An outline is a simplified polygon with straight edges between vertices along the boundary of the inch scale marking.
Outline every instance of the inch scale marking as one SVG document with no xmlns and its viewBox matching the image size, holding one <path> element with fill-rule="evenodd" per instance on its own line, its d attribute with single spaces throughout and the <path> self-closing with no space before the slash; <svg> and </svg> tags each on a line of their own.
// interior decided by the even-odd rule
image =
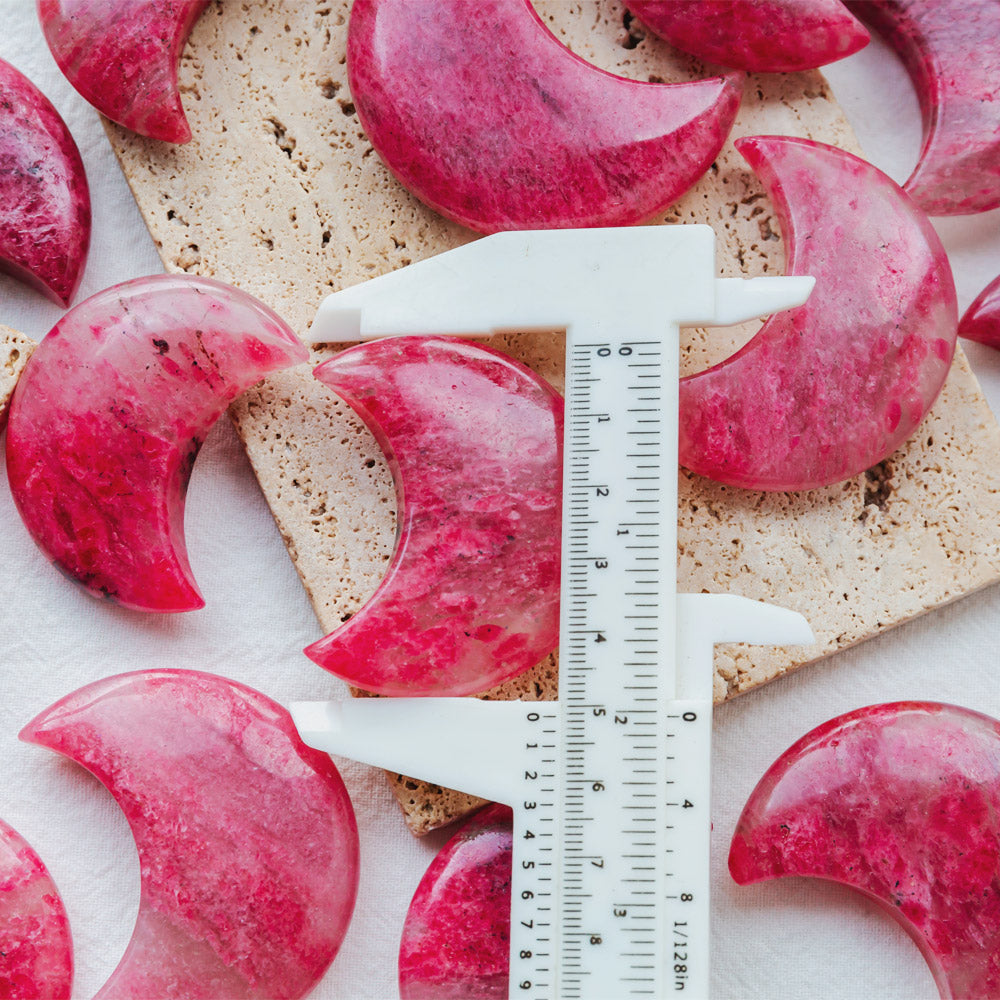
<svg viewBox="0 0 1000 1000">
<path fill-rule="evenodd" d="M 725 641 L 796 643 L 813 641 L 800 615 L 733 596 L 676 594 L 678 337 L 680 325 L 727 325 L 802 303 L 813 286 L 809 278 L 716 279 L 713 233 L 703 225 L 620 229 L 501 233 L 327 297 L 316 317 L 312 338 L 323 343 L 414 333 L 481 335 L 501 330 L 566 329 L 566 384 L 559 699 L 555 702 L 493 702 L 448 698 L 404 698 L 295 703 L 289 707 L 303 740 L 312 746 L 509 804 L 514 812 L 509 996 L 533 1000 L 590 1000 L 709 995 L 709 786 L 713 644 Z M 426 734 L 418 746 L 407 735 L 416 731 Z"/>
</svg>

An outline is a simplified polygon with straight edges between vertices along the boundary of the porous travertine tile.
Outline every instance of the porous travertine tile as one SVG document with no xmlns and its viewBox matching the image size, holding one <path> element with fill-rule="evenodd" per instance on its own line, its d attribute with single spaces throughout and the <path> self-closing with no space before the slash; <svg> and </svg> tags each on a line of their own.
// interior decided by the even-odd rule
<svg viewBox="0 0 1000 1000">
<path fill-rule="evenodd" d="M 336 0 L 226 3 L 211 6 L 197 24 L 183 58 L 180 78 L 194 139 L 182 148 L 140 139 L 110 124 L 108 132 L 168 270 L 215 276 L 259 296 L 302 332 L 327 293 L 472 240 L 475 235 L 442 219 L 407 194 L 387 171 L 360 129 L 345 74 L 347 5 Z M 725 646 L 716 655 L 716 697 L 731 697 L 1000 578 L 1000 477 L 982 457 L 1000 454 L 1000 432 L 960 351 L 944 393 L 912 441 L 880 466 L 841 485 L 803 494 L 760 494 L 729 488 L 680 472 L 679 585 L 682 591 L 729 591 L 784 604 L 805 613 L 820 641 L 808 649 Z M 395 527 L 394 487 L 378 446 L 363 424 L 303 368 L 272 378 L 237 401 L 230 411 L 323 628 L 330 631 L 357 610 L 375 589 L 391 556 Z M 662 222 L 709 222 L 718 234 L 720 274 L 746 276 L 783 273 L 784 253 L 772 206 L 729 142 L 705 178 L 662 218 Z M 644 33 L 615 0 L 537 3 L 550 28 L 579 55 L 608 70 L 643 80 L 674 81 L 712 71 Z M 749 77 L 733 137 L 776 132 L 813 138 L 857 152 L 856 140 L 820 73 Z M 474 800 L 403 776 L 391 776 L 411 829 L 422 833 L 463 814 Z M 751 323 L 733 330 L 684 332 L 683 369 L 690 373 L 727 355 L 757 328 Z M 562 372 L 562 337 L 552 334 L 493 339 L 559 386 Z M 498 689 L 493 696 L 553 697 L 556 663 L 553 659 Z"/>
<path fill-rule="evenodd" d="M 17 381 L 35 346 L 35 342 L 17 331 L 0 324 L 0 431 L 5 426 L 8 406 Z"/>
</svg>

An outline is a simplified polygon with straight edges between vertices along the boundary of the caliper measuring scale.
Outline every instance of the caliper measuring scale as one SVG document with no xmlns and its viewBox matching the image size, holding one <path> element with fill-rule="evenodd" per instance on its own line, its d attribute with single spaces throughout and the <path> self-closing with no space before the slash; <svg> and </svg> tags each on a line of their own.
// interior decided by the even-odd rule
<svg viewBox="0 0 1000 1000">
<path fill-rule="evenodd" d="M 556 702 L 484 701 L 461 698 L 393 698 L 294 703 L 289 707 L 304 742 L 314 747 L 511 805 L 514 819 L 509 996 L 533 1000 L 623 1000 L 628 997 L 709 996 L 709 808 L 713 645 L 720 642 L 799 644 L 814 641 L 806 621 L 795 612 L 732 595 L 677 594 L 677 424 L 680 326 L 726 326 L 804 303 L 814 283 L 810 277 L 716 278 L 714 232 L 704 225 L 499 233 L 326 297 L 310 331 L 314 343 L 332 343 L 410 334 L 480 336 L 502 331 L 566 329 L 566 365 L 559 688 Z"/>
</svg>

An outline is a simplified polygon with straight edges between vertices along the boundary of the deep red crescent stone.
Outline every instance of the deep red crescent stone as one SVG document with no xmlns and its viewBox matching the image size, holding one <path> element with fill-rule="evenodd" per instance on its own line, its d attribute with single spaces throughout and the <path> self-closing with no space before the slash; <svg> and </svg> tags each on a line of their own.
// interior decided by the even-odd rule
<svg viewBox="0 0 1000 1000">
<path fill-rule="evenodd" d="M 509 971 L 510 897 L 512 853 L 512 816 L 509 807 L 494 804 L 477 813 L 454 835 L 430 865 L 414 895 L 404 925 L 399 954 L 399 980 L 401 1000 L 507 1000 Z"/>
<path fill-rule="evenodd" d="M 626 0 L 626 5 L 651 31 L 677 47 L 714 63 L 755 72 L 790 72 L 815 68 L 848 56 L 864 47 L 869 41 L 869 34 L 840 0 L 675 0 Z"/>
<path fill-rule="evenodd" d="M 903 188 L 930 215 L 961 215 L 986 211 L 1000 206 L 1000 4 L 995 0 L 968 0 L 958 5 L 940 0 L 846 0 L 853 11 L 883 35 L 905 63 L 919 96 L 923 118 L 923 144 L 916 167 Z"/>
<path fill-rule="evenodd" d="M 315 369 L 315 376 L 344 398 L 366 422 L 387 455 L 397 488 L 397 540 L 392 562 L 374 595 L 350 620 L 305 650 L 316 663 L 360 688 L 389 695 L 461 695 L 481 692 L 535 665 L 558 644 L 563 400 L 550 386 L 519 362 L 488 348 L 449 337 L 397 337 L 368 342 L 345 351 Z"/>
<path fill-rule="evenodd" d="M 967 709 L 928 701 L 872 705 L 833 719 L 807 734 L 775 762 L 751 794 L 733 837 L 729 858 L 730 872 L 740 885 L 794 874 L 841 882 L 877 901 L 916 941 L 929 965 L 943 999 L 984 1000 L 1000 996 L 1000 721 Z"/>
<path fill-rule="evenodd" d="M 742 90 L 739 74 L 672 85 L 627 80 L 599 70 L 570 52 L 547 29 L 528 0 L 355 0 L 349 22 L 348 71 L 352 98 L 368 138 L 390 169 L 412 194 L 444 216 L 478 231 L 626 225 L 646 221 L 670 205 L 708 169 L 732 127 Z"/>
<path fill-rule="evenodd" d="M 189 670 L 149 670 L 106 678 L 73 692 L 40 714 L 20 733 L 23 740 L 51 748 L 82 765 L 106 786 L 125 814 L 138 849 L 141 889 L 136 927 L 122 960 L 96 996 L 102 1000 L 151 1000 L 168 997 L 189 1000 L 298 1000 L 316 985 L 340 948 L 354 906 L 360 865 L 357 826 L 347 791 L 330 757 L 303 745 L 287 710 L 257 691 L 220 676 Z"/>
<path fill-rule="evenodd" d="M 792 137 L 764 136 L 739 139 L 735 144 L 761 180 L 775 207 L 786 247 L 786 273 L 816 277 L 816 287 L 804 306 L 773 315 L 741 350 L 720 364 L 682 380 L 680 390 L 680 461 L 687 469 L 730 485 L 759 490 L 807 490 L 846 480 L 885 459 L 912 434 L 937 397 L 950 368 L 956 342 L 958 305 L 947 255 L 925 215 L 890 178 L 865 161 L 831 146 Z"/>
<path fill-rule="evenodd" d="M 0 268 L 63 306 L 69 305 L 82 276 L 91 236 L 91 208 L 88 184 L 79 151 L 63 120 L 47 98 L 17 69 L 0 59 Z"/>
<path fill-rule="evenodd" d="M 37 0 L 38 12 L 45 38 L 60 69 L 82 97 L 108 118 L 142 135 L 174 143 L 186 143 L 192 137 L 178 90 L 177 71 L 180 54 L 194 23 L 208 4 L 208 0 Z"/>
<path fill-rule="evenodd" d="M 41 859 L 20 835 L 4 822 L 0 820 L 0 996 L 7 1000 L 70 1000 L 73 971 L 72 944 L 67 916 L 59 893 Z"/>
<path fill-rule="evenodd" d="M 959 324 L 959 336 L 996 348 L 1000 348 L 1000 276 L 998 276 L 980 293 L 965 312 Z"/>
<path fill-rule="evenodd" d="M 9 483 L 18 511 L 37 545 L 60 570 L 95 594 L 142 611 L 179 612 L 204 606 L 187 558 L 183 526 L 186 491 L 193 463 L 208 431 L 233 399 L 267 374 L 306 360 L 309 353 L 282 319 L 250 295 L 221 282 L 183 275 L 164 275 L 131 280 L 98 293 L 70 310 L 36 348 L 19 379 L 9 410 L 6 450 Z"/>
</svg>

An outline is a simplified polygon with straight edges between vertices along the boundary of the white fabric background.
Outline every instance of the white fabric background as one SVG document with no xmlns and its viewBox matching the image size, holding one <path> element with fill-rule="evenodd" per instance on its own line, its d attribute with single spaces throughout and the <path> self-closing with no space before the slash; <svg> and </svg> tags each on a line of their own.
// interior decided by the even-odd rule
<svg viewBox="0 0 1000 1000">
<path fill-rule="evenodd" d="M 300 650 L 321 633 L 237 440 L 226 420 L 213 430 L 195 468 L 188 500 L 187 535 L 192 564 L 208 604 L 200 613 L 152 618 L 97 603 L 54 571 L 36 550 L 19 521 L 5 484 L 0 484 L 0 519 L 4 538 L 0 570 L 0 756 L 4 784 L 0 813 L 36 847 L 57 881 L 68 909 L 76 946 L 76 997 L 91 996 L 109 975 L 128 941 L 138 904 L 138 861 L 124 820 L 103 788 L 80 769 L 45 750 L 20 743 L 15 735 L 39 710 L 85 683 L 121 671 L 152 667 L 183 667 L 217 672 L 252 685 L 280 701 L 341 696 L 341 684 L 308 662 Z M 724 869 L 727 845 L 743 802 L 770 762 L 805 731 L 836 714 L 873 702 L 910 698 L 946 700 L 1000 715 L 1000 660 L 994 635 L 1000 614 L 1000 590 L 994 587 L 717 710 L 714 800 L 714 995 L 717 1000 L 764 998 L 934 998 L 937 993 L 925 964 L 907 936 L 877 908 L 839 887 L 797 880 L 740 890 Z M 445 835 L 418 842 L 408 834 L 380 773 L 344 761 L 362 837 L 363 865 L 358 907 L 342 951 L 313 996 L 320 998 L 390 998 L 396 996 L 395 963 L 399 932 L 410 895 Z M 91 186 L 94 214 L 93 244 L 79 299 L 118 281 L 162 269 L 97 118 L 59 74 L 44 44 L 30 0 L 0 0 L 0 55 L 26 73 L 59 108 L 81 148 Z M 827 72 L 872 161 L 901 181 L 909 172 L 919 149 L 919 114 L 902 67 L 877 44 Z M 1000 271 L 999 211 L 967 219 L 937 220 L 955 269 L 961 309 Z M 8 278 L 0 277 L 0 321 L 40 339 L 63 312 Z M 1000 356 L 972 345 L 970 356 L 995 409 L 1000 405 Z"/>
</svg>

